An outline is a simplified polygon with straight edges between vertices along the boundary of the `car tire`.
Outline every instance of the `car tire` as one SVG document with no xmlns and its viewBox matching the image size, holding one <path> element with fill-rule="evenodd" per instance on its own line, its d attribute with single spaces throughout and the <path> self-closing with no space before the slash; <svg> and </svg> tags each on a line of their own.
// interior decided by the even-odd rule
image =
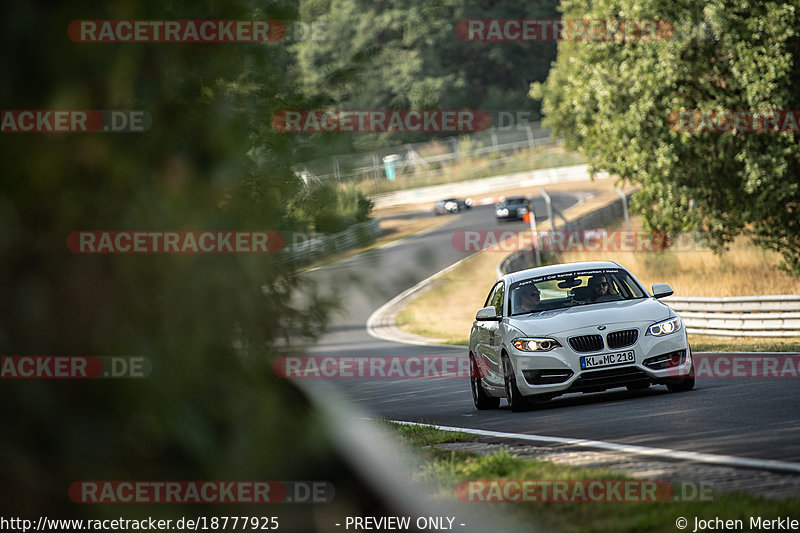
<svg viewBox="0 0 800 533">
<path fill-rule="evenodd" d="M 688 376 L 677 378 L 672 382 L 667 384 L 667 387 L 670 392 L 681 392 L 688 391 L 693 389 L 695 385 L 695 374 L 693 366 Z"/>
<path fill-rule="evenodd" d="M 477 368 L 477 364 L 473 355 L 471 353 L 469 357 L 470 363 L 470 374 L 471 388 L 473 400 L 476 409 L 480 410 L 497 409 L 500 404 L 500 398 L 492 397 L 486 393 L 481 383 L 481 379 Z"/>
<path fill-rule="evenodd" d="M 519 412 L 530 408 L 530 402 L 522 395 L 517 386 L 515 376 L 509 357 L 505 355 L 503 357 L 503 370 L 507 402 L 512 412 Z"/>
</svg>

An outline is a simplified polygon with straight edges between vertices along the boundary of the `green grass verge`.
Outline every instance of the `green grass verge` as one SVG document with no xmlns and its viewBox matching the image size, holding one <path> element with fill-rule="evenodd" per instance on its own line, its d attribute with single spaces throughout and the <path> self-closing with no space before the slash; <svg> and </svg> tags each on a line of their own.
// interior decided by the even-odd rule
<svg viewBox="0 0 800 533">
<path fill-rule="evenodd" d="M 779 518 L 789 516 L 795 518 L 800 517 L 800 498 L 773 500 L 742 493 L 712 494 L 700 501 L 679 501 L 626 503 L 546 503 L 536 502 L 514 503 L 498 503 L 472 502 L 465 505 L 485 507 L 478 512 L 516 518 L 520 523 L 536 523 L 547 530 L 558 532 L 591 533 L 612 531 L 622 533 L 658 532 L 673 533 L 680 530 L 676 527 L 676 520 L 683 516 L 690 521 L 686 531 L 694 530 L 694 518 L 732 520 L 741 519 L 749 532 L 749 517 Z M 421 460 L 412 477 L 430 487 L 433 501 L 450 502 L 457 501 L 456 488 L 459 482 L 471 480 L 617 480 L 634 479 L 622 474 L 608 470 L 570 467 L 513 456 L 503 449 L 496 453 L 480 456 L 471 453 L 441 450 L 434 448 L 419 449 Z M 455 434 L 428 428 L 409 429 L 412 427 L 390 424 L 398 433 L 398 438 L 419 447 L 440 442 L 454 442 Z"/>
<path fill-rule="evenodd" d="M 400 424 L 389 421 L 385 422 L 389 429 L 396 433 L 400 440 L 409 444 L 420 447 L 443 443 L 466 442 L 477 440 L 478 436 L 461 432 L 442 431 L 429 426 L 423 426 Z"/>
</svg>

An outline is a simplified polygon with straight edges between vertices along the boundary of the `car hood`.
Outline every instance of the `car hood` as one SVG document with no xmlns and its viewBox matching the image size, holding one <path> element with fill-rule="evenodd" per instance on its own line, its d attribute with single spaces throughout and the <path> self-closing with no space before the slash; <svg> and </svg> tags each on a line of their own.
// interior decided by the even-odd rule
<svg viewBox="0 0 800 533">
<path fill-rule="evenodd" d="M 600 325 L 604 325 L 613 330 L 616 324 L 652 323 L 669 318 L 673 314 L 668 306 L 652 298 L 625 301 L 601 303 L 547 311 L 509 318 L 509 325 L 530 336 L 543 335 L 553 335 L 568 331 Z"/>
</svg>

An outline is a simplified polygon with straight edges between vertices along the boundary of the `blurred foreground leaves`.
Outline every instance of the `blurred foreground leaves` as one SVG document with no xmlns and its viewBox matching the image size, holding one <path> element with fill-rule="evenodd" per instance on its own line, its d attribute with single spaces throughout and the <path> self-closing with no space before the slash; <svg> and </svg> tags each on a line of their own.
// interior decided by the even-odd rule
<svg viewBox="0 0 800 533">
<path fill-rule="evenodd" d="M 200 1 L 118 1 L 101 3 L 78 0 L 55 4 L 40 1 L 4 5 L 0 12 L 3 23 L 0 98 L 3 109 L 145 109 L 154 121 L 148 133 L 1 134 L 0 155 L 3 167 L 0 194 L 0 352 L 4 355 L 80 355 L 149 357 L 154 367 L 149 379 L 1 381 L 3 474 L 2 507 L 20 514 L 70 510 L 66 517 L 113 515 L 112 510 L 72 506 L 67 497 L 68 484 L 81 479 L 283 479 L 324 477 L 326 469 L 313 468 L 330 454 L 314 414 L 297 390 L 273 376 L 270 364 L 287 337 L 318 332 L 336 305 L 267 254 L 79 255 L 67 251 L 66 235 L 79 230 L 312 230 L 315 223 L 287 209 L 303 188 L 288 167 L 295 161 L 290 139 L 271 129 L 272 112 L 299 103 L 287 76 L 288 48 L 281 44 L 195 44 L 75 43 L 67 38 L 67 24 L 76 19 L 285 19 L 295 17 L 294 2 Z"/>
</svg>

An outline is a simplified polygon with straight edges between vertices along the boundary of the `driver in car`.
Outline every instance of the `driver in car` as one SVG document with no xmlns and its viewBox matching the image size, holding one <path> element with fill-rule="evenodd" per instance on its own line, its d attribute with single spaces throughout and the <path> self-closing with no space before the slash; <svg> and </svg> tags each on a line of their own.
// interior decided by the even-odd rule
<svg viewBox="0 0 800 533">
<path fill-rule="evenodd" d="M 540 302 L 540 293 L 536 286 L 533 285 L 520 289 L 521 294 L 519 307 L 521 312 L 530 312 L 538 309 Z"/>
</svg>

